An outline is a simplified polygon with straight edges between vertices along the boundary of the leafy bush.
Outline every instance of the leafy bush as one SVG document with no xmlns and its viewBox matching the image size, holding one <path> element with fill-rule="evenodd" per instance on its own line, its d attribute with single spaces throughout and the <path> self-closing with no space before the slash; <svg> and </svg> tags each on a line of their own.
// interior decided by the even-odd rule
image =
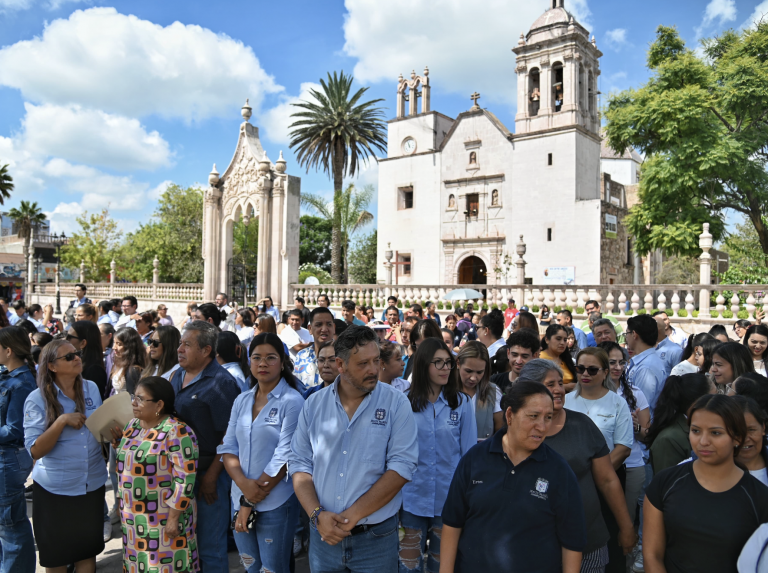
<svg viewBox="0 0 768 573">
<path fill-rule="evenodd" d="M 741 309 L 737 314 L 737 318 L 740 319 L 748 319 L 749 315 L 748 311 L 745 309 Z"/>
<path fill-rule="evenodd" d="M 731 310 L 727 309 L 725 309 L 722 313 L 722 318 L 727 319 L 732 319 L 733 317 L 733 313 Z"/>
<path fill-rule="evenodd" d="M 539 307 L 535 305 L 532 305 L 530 308 L 530 309 L 532 313 L 536 313 L 539 312 Z"/>
<path fill-rule="evenodd" d="M 696 318 L 699 316 L 699 312 L 698 310 L 694 310 L 692 313 L 692 315 L 695 319 Z"/>
<path fill-rule="evenodd" d="M 578 307 L 576 310 L 576 314 L 583 314 L 585 310 L 584 307 Z"/>
<path fill-rule="evenodd" d="M 557 314 L 563 309 L 559 306 L 554 306 L 552 310 L 552 312 L 555 314 Z"/>
<path fill-rule="evenodd" d="M 645 308 L 639 308 L 637 312 L 638 315 L 646 314 L 646 312 L 647 312 Z"/>
<path fill-rule="evenodd" d="M 680 309 L 678 312 L 678 316 L 684 318 L 688 317 L 688 313 L 687 310 L 683 309 Z M 694 312 L 696 312 L 695 310 Z"/>
<path fill-rule="evenodd" d="M 312 276 L 316 277 L 321 284 L 332 284 L 333 282 L 332 278 L 329 272 L 328 272 L 319 266 L 313 263 L 304 263 L 299 268 L 299 283 L 304 284 L 304 282 L 308 277 Z"/>
</svg>

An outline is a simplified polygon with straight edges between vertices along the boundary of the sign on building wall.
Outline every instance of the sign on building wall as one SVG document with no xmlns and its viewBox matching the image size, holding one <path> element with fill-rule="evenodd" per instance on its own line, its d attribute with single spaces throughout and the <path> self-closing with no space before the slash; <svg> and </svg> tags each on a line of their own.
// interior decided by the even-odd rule
<svg viewBox="0 0 768 573">
<path fill-rule="evenodd" d="M 618 235 L 617 216 L 605 213 L 605 232 L 606 238 L 616 239 Z"/>
<path fill-rule="evenodd" d="M 570 285 L 575 283 L 575 267 L 548 267 L 544 269 L 541 284 L 564 285 Z"/>
</svg>

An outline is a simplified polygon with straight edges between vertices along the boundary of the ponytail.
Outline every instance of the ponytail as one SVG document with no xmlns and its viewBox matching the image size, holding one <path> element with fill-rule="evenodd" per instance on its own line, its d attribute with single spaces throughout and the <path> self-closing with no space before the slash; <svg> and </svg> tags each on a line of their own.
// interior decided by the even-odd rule
<svg viewBox="0 0 768 573">
<path fill-rule="evenodd" d="M 25 329 L 17 326 L 11 326 L 0 329 L 0 346 L 11 350 L 15 356 L 26 364 L 29 368 L 33 376 L 36 371 L 36 365 L 32 355 L 32 348 L 28 333 Z"/>
</svg>

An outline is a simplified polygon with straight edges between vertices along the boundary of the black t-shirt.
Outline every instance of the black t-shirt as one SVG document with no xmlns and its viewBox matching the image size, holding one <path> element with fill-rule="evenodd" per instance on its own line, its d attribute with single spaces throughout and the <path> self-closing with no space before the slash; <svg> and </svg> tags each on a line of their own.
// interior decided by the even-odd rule
<svg viewBox="0 0 768 573">
<path fill-rule="evenodd" d="M 597 490 L 592 473 L 592 460 L 606 456 L 610 453 L 603 435 L 594 422 L 585 414 L 569 410 L 566 413 L 566 420 L 560 432 L 545 439 L 546 444 L 566 459 L 577 478 L 581 492 L 585 515 L 587 531 L 587 544 L 584 552 L 588 553 L 605 545 L 610 536 L 603 518 Z"/>
<path fill-rule="evenodd" d="M 92 364 L 83 366 L 82 376 L 84 380 L 90 380 L 96 384 L 102 397 L 105 396 L 108 381 L 105 368 L 94 364 Z"/>
<path fill-rule="evenodd" d="M 493 374 L 490 379 L 491 383 L 495 384 L 501 391 L 504 395 L 508 391 L 511 384 L 509 380 L 509 372 L 503 372 L 501 373 Z"/>
<path fill-rule="evenodd" d="M 653 506 L 663 512 L 666 535 L 665 566 L 668 573 L 737 573 L 737 560 L 744 545 L 755 530 L 762 524 L 768 522 L 768 488 L 747 472 L 737 484 L 728 491 L 716 493 L 705 490 L 694 476 L 692 461 L 665 469 L 656 475 L 646 490 L 646 496 Z"/>
</svg>

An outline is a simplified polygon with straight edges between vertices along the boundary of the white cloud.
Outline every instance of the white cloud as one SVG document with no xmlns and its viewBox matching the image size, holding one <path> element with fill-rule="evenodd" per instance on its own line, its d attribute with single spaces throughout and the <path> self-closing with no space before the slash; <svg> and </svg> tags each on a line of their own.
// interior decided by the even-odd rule
<svg viewBox="0 0 768 573">
<path fill-rule="evenodd" d="M 27 100 L 58 105 L 76 105 L 134 117 L 156 114 L 166 117 L 180 117 L 189 122 L 210 117 L 230 115 L 248 98 L 257 110 L 264 94 L 283 90 L 262 68 L 252 49 L 229 37 L 198 26 L 175 22 L 165 27 L 136 17 L 120 14 L 113 8 L 93 8 L 73 12 L 68 19 L 58 19 L 47 25 L 41 36 L 0 49 L 0 85 L 19 89 Z"/>
<path fill-rule="evenodd" d="M 705 30 L 715 24 L 722 26 L 726 22 L 735 21 L 737 14 L 737 10 L 735 0 L 711 0 L 705 9 L 701 25 L 696 30 L 697 37 L 701 37 L 705 32 Z"/>
<path fill-rule="evenodd" d="M 748 28 L 753 26 L 762 19 L 768 22 L 768 0 L 764 0 L 756 6 L 753 12 L 747 20 L 743 24 L 742 22 L 741 28 Z"/>
<path fill-rule="evenodd" d="M 0 0 L 0 13 L 12 12 L 29 9 L 35 3 L 34 0 Z M 89 0 L 51 0 L 48 2 L 42 4 L 50 10 L 55 10 L 66 4 L 72 3 L 76 3 Z"/>
<path fill-rule="evenodd" d="M 312 82 L 301 83 L 299 96 L 293 97 L 285 95 L 281 97 L 281 103 L 261 114 L 259 121 L 264 130 L 260 135 L 275 143 L 281 143 L 288 144 L 290 139 L 289 134 L 289 126 L 296 120 L 290 115 L 300 110 L 292 105 L 300 101 L 315 101 L 310 92 L 311 88 L 322 91 L 320 85 Z"/>
<path fill-rule="evenodd" d="M 627 33 L 626 29 L 621 28 L 617 28 L 606 32 L 606 39 L 608 43 L 614 50 L 618 50 L 627 43 Z"/>
<path fill-rule="evenodd" d="M 172 156 L 168 143 L 157 131 L 147 132 L 138 120 L 110 114 L 101 111 L 83 109 L 78 106 L 59 106 L 48 104 L 37 106 L 25 103 L 26 115 L 24 120 L 23 147 L 30 152 L 45 156 L 55 156 L 76 162 L 122 170 L 150 170 L 170 165 Z"/>
<path fill-rule="evenodd" d="M 367 0 L 346 0 L 347 13 L 344 26 L 345 40 L 344 53 L 358 59 L 353 73 L 360 82 L 390 81 L 394 95 L 398 73 L 407 76 L 413 68 L 420 74 L 425 64 L 429 66 L 432 82 L 442 90 L 469 95 L 473 89 L 480 91 L 485 99 L 513 103 L 516 98 L 514 66 L 516 57 L 510 50 L 516 45 L 520 33 L 527 33 L 529 27 L 548 7 L 546 0 L 486 0 L 469 8 L 467 3 L 460 0 L 390 0 L 386 2 L 371 2 Z M 568 7 L 581 22 L 590 15 L 586 0 L 569 2 Z"/>
</svg>

